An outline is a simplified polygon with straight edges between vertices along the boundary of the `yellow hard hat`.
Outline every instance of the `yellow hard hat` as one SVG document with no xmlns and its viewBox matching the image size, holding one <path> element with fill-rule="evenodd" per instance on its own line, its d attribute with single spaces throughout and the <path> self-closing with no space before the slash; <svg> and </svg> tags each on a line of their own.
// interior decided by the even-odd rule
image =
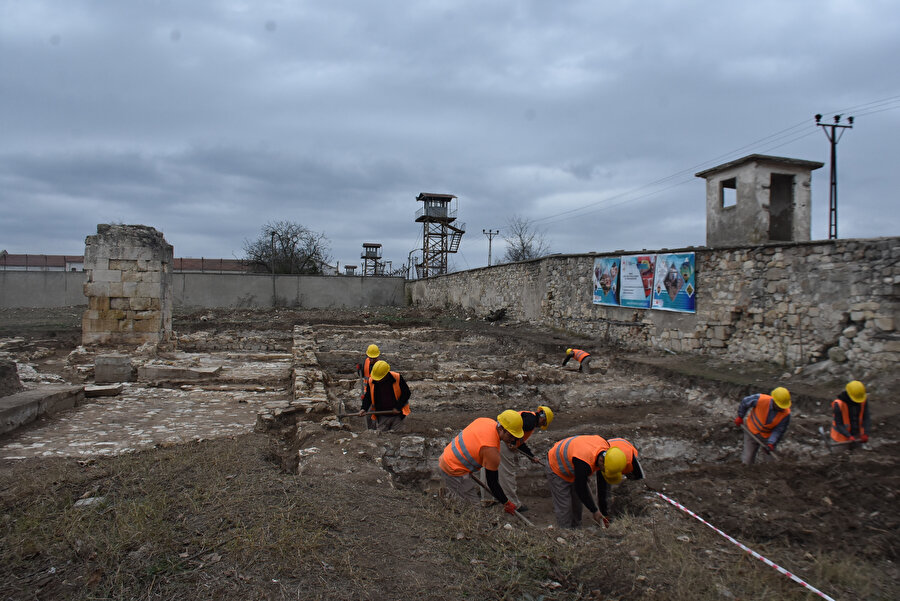
<svg viewBox="0 0 900 601">
<path fill-rule="evenodd" d="M 571 348 L 567 348 L 566 351 L 566 355 L 568 355 L 573 354 L 573 349 Z"/>
<path fill-rule="evenodd" d="M 777 406 L 782 409 L 788 409 L 791 405 L 791 399 L 789 391 L 783 387 L 777 387 L 770 393 Z"/>
<path fill-rule="evenodd" d="M 497 420 L 503 428 L 516 438 L 521 438 L 524 436 L 523 425 L 523 420 L 521 414 L 513 410 L 506 410 L 497 416 Z"/>
<path fill-rule="evenodd" d="M 616 447 L 612 447 L 606 451 L 604 460 L 603 469 L 601 473 L 606 482 L 612 485 L 619 484 L 623 478 L 622 472 L 627 464 L 627 459 L 624 452 L 620 449 Z"/>
<path fill-rule="evenodd" d="M 546 430 L 552 422 L 554 418 L 553 411 L 549 407 L 545 406 L 539 406 L 538 409 L 539 411 L 544 413 L 546 420 L 546 424 L 540 428 L 543 430 Z"/>
<path fill-rule="evenodd" d="M 861 403 L 867 400 L 867 396 L 866 389 L 862 382 L 856 380 L 849 382 L 846 386 L 846 391 L 851 400 L 857 403 Z"/>
<path fill-rule="evenodd" d="M 373 367 L 370 375 L 371 379 L 375 381 L 379 381 L 383 379 L 388 373 L 390 371 L 390 367 L 388 363 L 382 360 L 380 360 L 375 363 Z"/>
<path fill-rule="evenodd" d="M 366 354 L 369 358 L 376 358 L 380 355 L 380 351 L 377 345 L 373 344 L 370 344 L 367 349 Z"/>
</svg>

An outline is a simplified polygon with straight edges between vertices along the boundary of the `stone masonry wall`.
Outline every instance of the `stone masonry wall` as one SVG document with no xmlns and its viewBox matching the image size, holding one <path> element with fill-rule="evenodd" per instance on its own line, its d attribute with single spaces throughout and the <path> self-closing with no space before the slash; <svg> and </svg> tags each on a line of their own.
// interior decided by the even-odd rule
<svg viewBox="0 0 900 601">
<path fill-rule="evenodd" d="M 163 235 L 152 227 L 140 225 L 117 225 L 99 224 L 96 235 L 86 237 L 85 260 L 86 281 L 84 291 L 89 303 L 82 320 L 82 344 L 123 344 L 168 343 L 172 334 L 172 277 L 173 247 L 164 240 Z"/>
<path fill-rule="evenodd" d="M 735 360 L 768 361 L 792 368 L 820 362 L 832 376 L 866 378 L 897 369 L 900 352 L 900 335 L 897 331 L 900 290 L 900 237 L 715 248 L 681 249 L 696 252 L 697 314 L 688 314 L 592 305 L 591 274 L 595 257 L 636 253 L 565 255 L 450 274 L 409 283 L 408 295 L 415 305 L 459 307 L 483 314 L 505 306 L 508 318 L 566 330 L 632 350 L 653 349 L 713 355 Z"/>
</svg>

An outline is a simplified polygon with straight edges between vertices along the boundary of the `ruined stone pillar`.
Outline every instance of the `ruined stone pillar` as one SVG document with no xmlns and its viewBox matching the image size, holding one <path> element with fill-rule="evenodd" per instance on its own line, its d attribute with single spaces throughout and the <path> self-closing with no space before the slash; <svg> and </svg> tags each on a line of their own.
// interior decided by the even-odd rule
<svg viewBox="0 0 900 601">
<path fill-rule="evenodd" d="M 82 344 L 117 344 L 140 345 L 149 342 L 157 344 L 170 342 L 172 333 L 172 283 L 173 247 L 167 243 L 160 232 L 149 226 L 97 224 L 97 235 L 87 237 L 84 262 L 86 277 L 84 292 L 88 300 L 88 308 L 82 319 Z"/>
</svg>

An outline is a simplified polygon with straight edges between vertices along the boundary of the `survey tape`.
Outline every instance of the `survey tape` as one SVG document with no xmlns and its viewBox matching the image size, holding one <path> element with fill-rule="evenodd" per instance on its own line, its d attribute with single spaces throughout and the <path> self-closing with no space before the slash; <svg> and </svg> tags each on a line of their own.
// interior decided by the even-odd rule
<svg viewBox="0 0 900 601">
<path fill-rule="evenodd" d="M 661 493 L 654 491 L 656 495 L 695 518 L 719 534 L 751 555 L 807 589 L 821 597 L 829 601 L 835 601 L 834 599 L 810 585 L 792 573 L 759 554 L 725 533 L 679 503 Z"/>
</svg>

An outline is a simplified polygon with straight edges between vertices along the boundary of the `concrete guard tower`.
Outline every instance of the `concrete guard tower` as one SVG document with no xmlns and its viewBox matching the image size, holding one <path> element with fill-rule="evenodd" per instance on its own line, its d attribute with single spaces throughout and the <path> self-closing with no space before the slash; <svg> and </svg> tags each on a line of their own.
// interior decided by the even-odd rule
<svg viewBox="0 0 900 601">
<path fill-rule="evenodd" d="M 448 254 L 458 252 L 462 236 L 465 232 L 465 223 L 453 225 L 456 220 L 457 208 L 453 206 L 453 201 L 457 199 L 455 195 L 443 194 L 420 193 L 415 200 L 423 202 L 423 207 L 416 212 L 416 222 L 423 223 L 423 258 L 422 263 L 416 265 L 418 277 L 423 278 L 447 273 Z"/>
<path fill-rule="evenodd" d="M 379 243 L 363 243 L 363 252 L 360 257 L 363 261 L 363 270 L 362 277 L 380 275 L 381 267 L 380 269 L 381 262 L 380 261 L 382 254 L 382 245 Z"/>
<path fill-rule="evenodd" d="M 756 154 L 752 154 L 695 174 L 706 179 L 706 247 L 775 242 L 810 241 L 811 221 L 811 172 L 822 167 L 824 163 L 812 161 Z"/>
</svg>

